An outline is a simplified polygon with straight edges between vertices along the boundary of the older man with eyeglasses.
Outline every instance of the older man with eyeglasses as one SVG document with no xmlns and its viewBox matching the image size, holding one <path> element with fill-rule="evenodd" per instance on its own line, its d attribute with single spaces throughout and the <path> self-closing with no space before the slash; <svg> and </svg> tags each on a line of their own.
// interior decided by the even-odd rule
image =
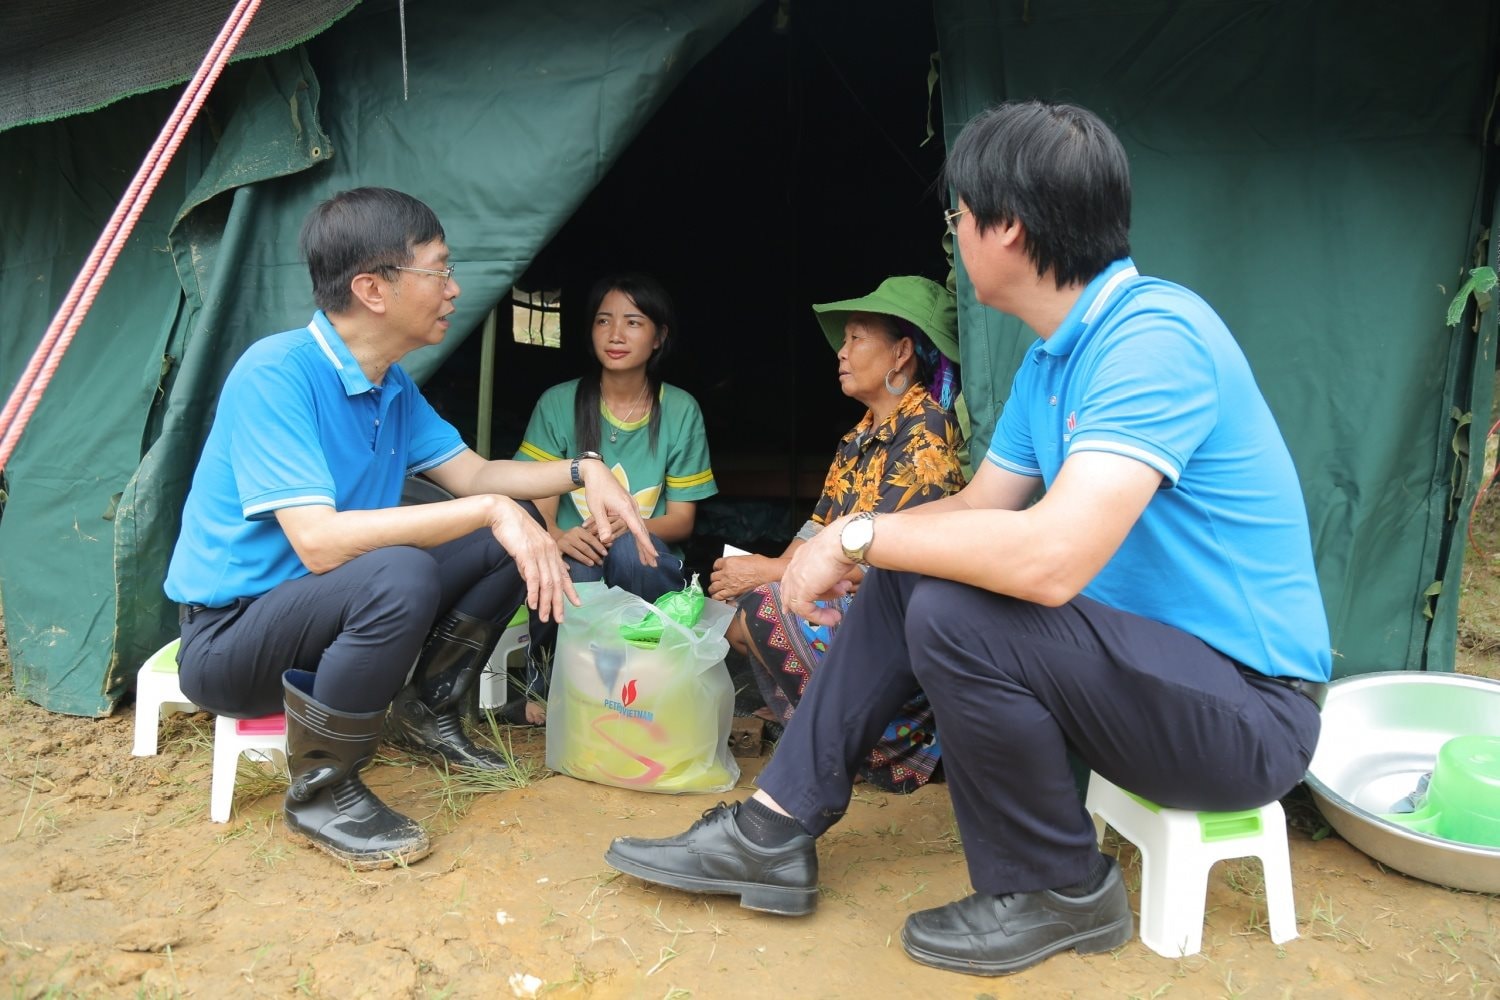
<svg viewBox="0 0 1500 1000">
<path fill-rule="evenodd" d="M 499 754 L 475 744 L 464 731 L 460 710 L 507 622 L 523 601 L 544 620 L 562 620 L 565 601 L 578 602 L 555 542 L 520 500 L 556 496 L 582 485 L 592 509 L 620 517 L 634 536 L 643 561 L 654 563 L 655 551 L 631 497 L 594 455 L 545 463 L 483 460 L 429 404 L 398 362 L 412 350 L 444 340 L 459 292 L 443 228 L 430 208 L 411 196 L 386 188 L 361 188 L 336 195 L 311 211 L 300 236 L 318 310 L 306 326 L 265 338 L 246 350 L 227 378 L 187 501 L 164 589 L 181 609 L 180 685 L 188 698 L 215 713 L 248 719 L 285 710 L 291 785 L 285 800 L 286 828 L 341 861 L 361 870 L 415 861 L 431 849 L 423 828 L 379 801 L 359 777 L 385 732 L 400 744 L 455 766 L 494 771 L 508 766 Z M 401 507 L 403 482 L 420 472 L 456 498 Z"/>
</svg>

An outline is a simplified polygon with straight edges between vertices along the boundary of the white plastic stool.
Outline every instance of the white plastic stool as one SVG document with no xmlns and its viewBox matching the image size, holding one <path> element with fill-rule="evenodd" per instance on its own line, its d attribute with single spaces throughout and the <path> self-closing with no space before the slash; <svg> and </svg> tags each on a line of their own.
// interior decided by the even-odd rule
<svg viewBox="0 0 1500 1000">
<path fill-rule="evenodd" d="M 529 616 L 528 608 L 523 604 L 502 634 L 482 672 L 479 681 L 478 703 L 480 708 L 493 711 L 500 708 L 509 700 L 508 685 L 509 661 L 512 653 L 526 650 L 529 640 L 528 626 Z"/>
<path fill-rule="evenodd" d="M 1090 775 L 1086 804 L 1102 843 L 1106 824 L 1136 846 L 1141 856 L 1140 934 L 1143 944 L 1164 957 L 1175 958 L 1196 954 L 1201 950 L 1208 872 L 1215 861 L 1256 856 L 1262 863 L 1271 940 L 1279 944 L 1298 937 L 1284 811 L 1277 800 L 1256 809 L 1234 812 L 1199 812 L 1161 807 L 1115 785 L 1096 774 Z"/>
<path fill-rule="evenodd" d="M 276 763 L 285 771 L 287 767 L 286 750 L 286 723 L 284 714 L 278 714 L 247 720 L 216 716 L 211 791 L 210 817 L 213 822 L 221 823 L 228 822 L 231 812 L 239 758 L 243 753 L 252 759 Z"/>
<path fill-rule="evenodd" d="M 162 719 L 169 714 L 197 712 L 199 708 L 182 694 L 179 686 L 177 656 L 181 637 L 171 641 L 146 660 L 137 673 L 133 749 L 133 756 L 155 756 L 158 750 L 158 727 Z"/>
</svg>

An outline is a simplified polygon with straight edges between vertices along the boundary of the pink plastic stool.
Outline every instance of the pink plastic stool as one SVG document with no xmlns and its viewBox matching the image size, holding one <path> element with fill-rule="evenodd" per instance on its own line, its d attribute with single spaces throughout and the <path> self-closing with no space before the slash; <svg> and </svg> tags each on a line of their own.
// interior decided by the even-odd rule
<svg viewBox="0 0 1500 1000">
<path fill-rule="evenodd" d="M 224 823 L 230 819 L 239 758 L 243 753 L 253 760 L 274 762 L 285 772 L 287 767 L 286 750 L 286 722 L 283 713 L 252 719 L 235 719 L 225 716 L 216 716 L 212 776 L 210 818 L 213 822 Z"/>
</svg>

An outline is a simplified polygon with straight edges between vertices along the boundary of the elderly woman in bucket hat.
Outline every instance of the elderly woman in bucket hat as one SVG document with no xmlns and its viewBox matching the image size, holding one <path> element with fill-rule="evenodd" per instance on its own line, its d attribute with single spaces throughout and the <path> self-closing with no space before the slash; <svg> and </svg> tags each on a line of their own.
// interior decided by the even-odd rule
<svg viewBox="0 0 1500 1000">
<path fill-rule="evenodd" d="M 956 308 L 952 292 L 920 276 L 889 277 L 869 296 L 812 306 L 837 359 L 841 391 L 868 407 L 861 421 L 841 439 L 814 513 L 780 556 L 727 556 L 715 562 L 709 595 L 740 607 L 727 636 L 736 649 L 748 656 L 769 714 L 784 724 L 790 717 L 806 685 L 834 639 L 838 627 L 814 625 L 782 608 L 779 580 L 794 551 L 827 524 L 848 513 L 896 511 L 954 493 L 965 484 L 959 459 L 960 435 L 950 411 L 958 390 Z M 867 758 L 860 774 L 871 783 L 891 791 L 913 791 L 931 779 L 940 758 L 940 748 L 926 697 L 920 694 L 904 705 Z M 841 598 L 844 610 L 855 594 Z"/>
</svg>

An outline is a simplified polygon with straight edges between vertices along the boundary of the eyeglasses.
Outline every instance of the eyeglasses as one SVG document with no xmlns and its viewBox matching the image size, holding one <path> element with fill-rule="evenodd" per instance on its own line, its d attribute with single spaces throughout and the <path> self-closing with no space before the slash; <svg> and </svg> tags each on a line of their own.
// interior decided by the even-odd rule
<svg viewBox="0 0 1500 1000">
<path fill-rule="evenodd" d="M 451 265 L 442 269 L 433 269 L 414 267 L 391 265 L 393 270 L 432 275 L 440 277 L 445 285 L 452 279 L 456 269 Z"/>
<path fill-rule="evenodd" d="M 957 229 L 956 220 L 961 216 L 970 210 L 966 208 L 961 208 L 944 211 L 943 217 L 948 235 L 956 235 Z"/>
</svg>

